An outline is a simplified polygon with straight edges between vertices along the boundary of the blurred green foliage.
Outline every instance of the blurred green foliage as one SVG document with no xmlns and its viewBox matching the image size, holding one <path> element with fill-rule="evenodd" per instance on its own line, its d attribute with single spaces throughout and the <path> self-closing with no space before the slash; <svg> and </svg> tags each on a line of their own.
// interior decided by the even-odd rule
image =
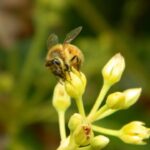
<svg viewBox="0 0 150 150">
<path fill-rule="evenodd" d="M 62 42 L 67 32 L 76 27 L 82 25 L 84 29 L 73 43 L 79 47 L 83 52 L 85 56 L 85 61 L 81 70 L 87 75 L 88 83 L 87 90 L 84 96 L 87 112 L 93 103 L 92 99 L 96 97 L 101 86 L 102 81 L 101 72 L 102 67 L 112 55 L 118 52 L 122 53 L 126 60 L 126 71 L 120 83 L 114 87 L 111 91 L 115 89 L 122 90 L 130 87 L 141 86 L 143 90 L 141 98 L 135 107 L 125 112 L 118 113 L 99 123 L 100 124 L 114 128 L 120 128 L 122 124 L 126 123 L 132 120 L 141 120 L 146 122 L 150 127 L 150 94 L 149 90 L 150 78 L 150 28 L 150 4 L 149 0 L 99 0 L 19 0 L 12 0 L 9 4 L 9 0 L 0 2 L 0 78 L 0 149 L 19 150 L 42 150 L 55 149 L 59 143 L 59 137 L 56 113 L 51 104 L 53 89 L 57 81 L 53 75 L 45 68 L 44 64 L 47 51 L 46 44 L 47 38 L 50 33 L 56 32 L 59 36 Z M 149 144 L 145 146 L 134 146 L 125 144 L 118 140 L 113 138 L 110 144 L 106 149 L 111 150 L 124 149 L 133 150 L 147 150 L 150 148 Z M 67 114 L 68 118 L 76 109 L 73 105 Z"/>
</svg>

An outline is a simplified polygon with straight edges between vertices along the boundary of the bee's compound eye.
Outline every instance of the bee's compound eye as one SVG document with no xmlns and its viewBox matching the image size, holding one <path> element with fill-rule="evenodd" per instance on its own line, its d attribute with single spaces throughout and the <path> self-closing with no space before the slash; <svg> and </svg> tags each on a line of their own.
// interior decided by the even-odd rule
<svg viewBox="0 0 150 150">
<path fill-rule="evenodd" d="M 52 63 L 59 66 L 61 64 L 59 60 L 58 59 L 54 59 L 53 58 Z"/>
</svg>

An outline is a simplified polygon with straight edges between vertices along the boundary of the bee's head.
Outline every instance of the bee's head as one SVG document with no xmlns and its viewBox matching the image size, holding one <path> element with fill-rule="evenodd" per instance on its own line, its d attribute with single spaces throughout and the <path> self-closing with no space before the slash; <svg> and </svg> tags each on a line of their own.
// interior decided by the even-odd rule
<svg viewBox="0 0 150 150">
<path fill-rule="evenodd" d="M 49 68 L 52 72 L 53 74 L 63 79 L 67 78 L 65 77 L 66 75 L 66 71 L 70 70 L 69 69 L 68 65 L 65 64 L 61 58 L 56 57 L 50 60 L 46 60 L 45 66 Z"/>
<path fill-rule="evenodd" d="M 58 58 L 54 58 L 50 60 L 46 60 L 45 66 L 47 67 L 56 66 L 61 66 L 62 63 L 60 59 Z"/>
</svg>

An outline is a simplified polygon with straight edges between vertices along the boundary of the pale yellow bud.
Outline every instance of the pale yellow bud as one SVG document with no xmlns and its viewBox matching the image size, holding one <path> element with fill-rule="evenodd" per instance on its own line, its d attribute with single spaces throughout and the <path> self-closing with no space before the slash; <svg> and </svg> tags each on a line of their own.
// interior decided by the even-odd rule
<svg viewBox="0 0 150 150">
<path fill-rule="evenodd" d="M 83 120 L 83 119 L 82 115 L 81 115 L 77 113 L 76 113 L 72 115 L 69 121 L 68 126 L 70 130 L 70 131 L 74 131 L 78 126 L 82 124 Z"/>
<path fill-rule="evenodd" d="M 54 92 L 53 99 L 52 101 L 53 105 L 57 111 L 66 111 L 66 110 L 70 105 L 71 104 L 70 97 L 67 93 L 63 84 L 59 83 L 55 86 Z"/>
<path fill-rule="evenodd" d="M 123 93 L 119 92 L 115 92 L 115 93 L 110 94 L 107 99 L 106 102 L 107 107 L 111 109 L 120 109 L 124 107 L 125 103 L 125 95 Z"/>
<path fill-rule="evenodd" d="M 112 85 L 113 84 L 119 81 L 125 68 L 125 61 L 123 57 L 120 53 L 118 53 L 112 57 L 104 67 L 102 70 L 102 74 L 105 82 L 106 82 Z"/>
<path fill-rule="evenodd" d="M 90 143 L 92 148 L 95 150 L 99 150 L 104 148 L 109 142 L 109 138 L 105 137 L 107 136 L 100 135 L 98 136 L 97 136 L 93 138 L 92 137 L 91 143 Z"/>
<path fill-rule="evenodd" d="M 146 144 L 146 142 L 144 142 L 144 140 L 149 138 L 150 136 L 150 129 L 149 129 L 144 126 L 145 124 L 142 122 L 138 121 L 135 121 L 131 122 L 121 128 L 120 133 L 120 137 L 119 135 L 120 139 L 121 139 L 126 143 L 132 144 L 136 144 L 141 145 Z"/>
<path fill-rule="evenodd" d="M 125 96 L 125 104 L 124 109 L 126 109 L 130 107 L 131 106 L 136 103 L 140 95 L 142 90 L 140 89 L 142 88 L 132 88 L 134 89 L 130 89 L 126 90 L 123 92 Z"/>
<path fill-rule="evenodd" d="M 78 146 L 85 146 L 89 144 L 90 144 L 91 139 L 93 138 L 94 134 L 92 130 L 91 125 L 87 123 L 82 123 L 84 124 L 79 125 L 76 129 L 73 134 L 75 142 Z"/>
<path fill-rule="evenodd" d="M 66 80 L 65 83 L 65 87 L 68 94 L 68 96 L 69 94 L 72 98 L 77 99 L 82 96 L 85 90 L 86 83 L 86 79 L 85 75 L 81 72 L 79 72 L 74 69 L 72 69 L 74 70 L 70 72 L 70 80 Z"/>
</svg>

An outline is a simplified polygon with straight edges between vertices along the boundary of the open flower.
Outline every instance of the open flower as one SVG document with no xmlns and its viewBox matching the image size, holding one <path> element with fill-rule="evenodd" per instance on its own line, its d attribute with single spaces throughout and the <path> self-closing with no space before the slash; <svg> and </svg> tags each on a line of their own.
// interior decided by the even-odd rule
<svg viewBox="0 0 150 150">
<path fill-rule="evenodd" d="M 121 140 L 122 140 L 126 143 L 132 144 L 136 144 L 141 145 L 146 144 L 146 142 L 144 142 L 144 140 L 149 138 L 150 136 L 150 129 L 145 127 L 144 125 L 146 125 L 142 122 L 138 121 L 135 121 L 131 122 L 121 128 L 120 132 L 120 136 L 119 136 Z"/>
<path fill-rule="evenodd" d="M 108 62 L 104 67 L 102 70 L 102 74 L 105 82 L 106 82 L 112 85 L 120 80 L 120 79 L 125 68 L 125 62 L 123 56 L 119 53 L 117 54 L 111 58 Z"/>
</svg>

